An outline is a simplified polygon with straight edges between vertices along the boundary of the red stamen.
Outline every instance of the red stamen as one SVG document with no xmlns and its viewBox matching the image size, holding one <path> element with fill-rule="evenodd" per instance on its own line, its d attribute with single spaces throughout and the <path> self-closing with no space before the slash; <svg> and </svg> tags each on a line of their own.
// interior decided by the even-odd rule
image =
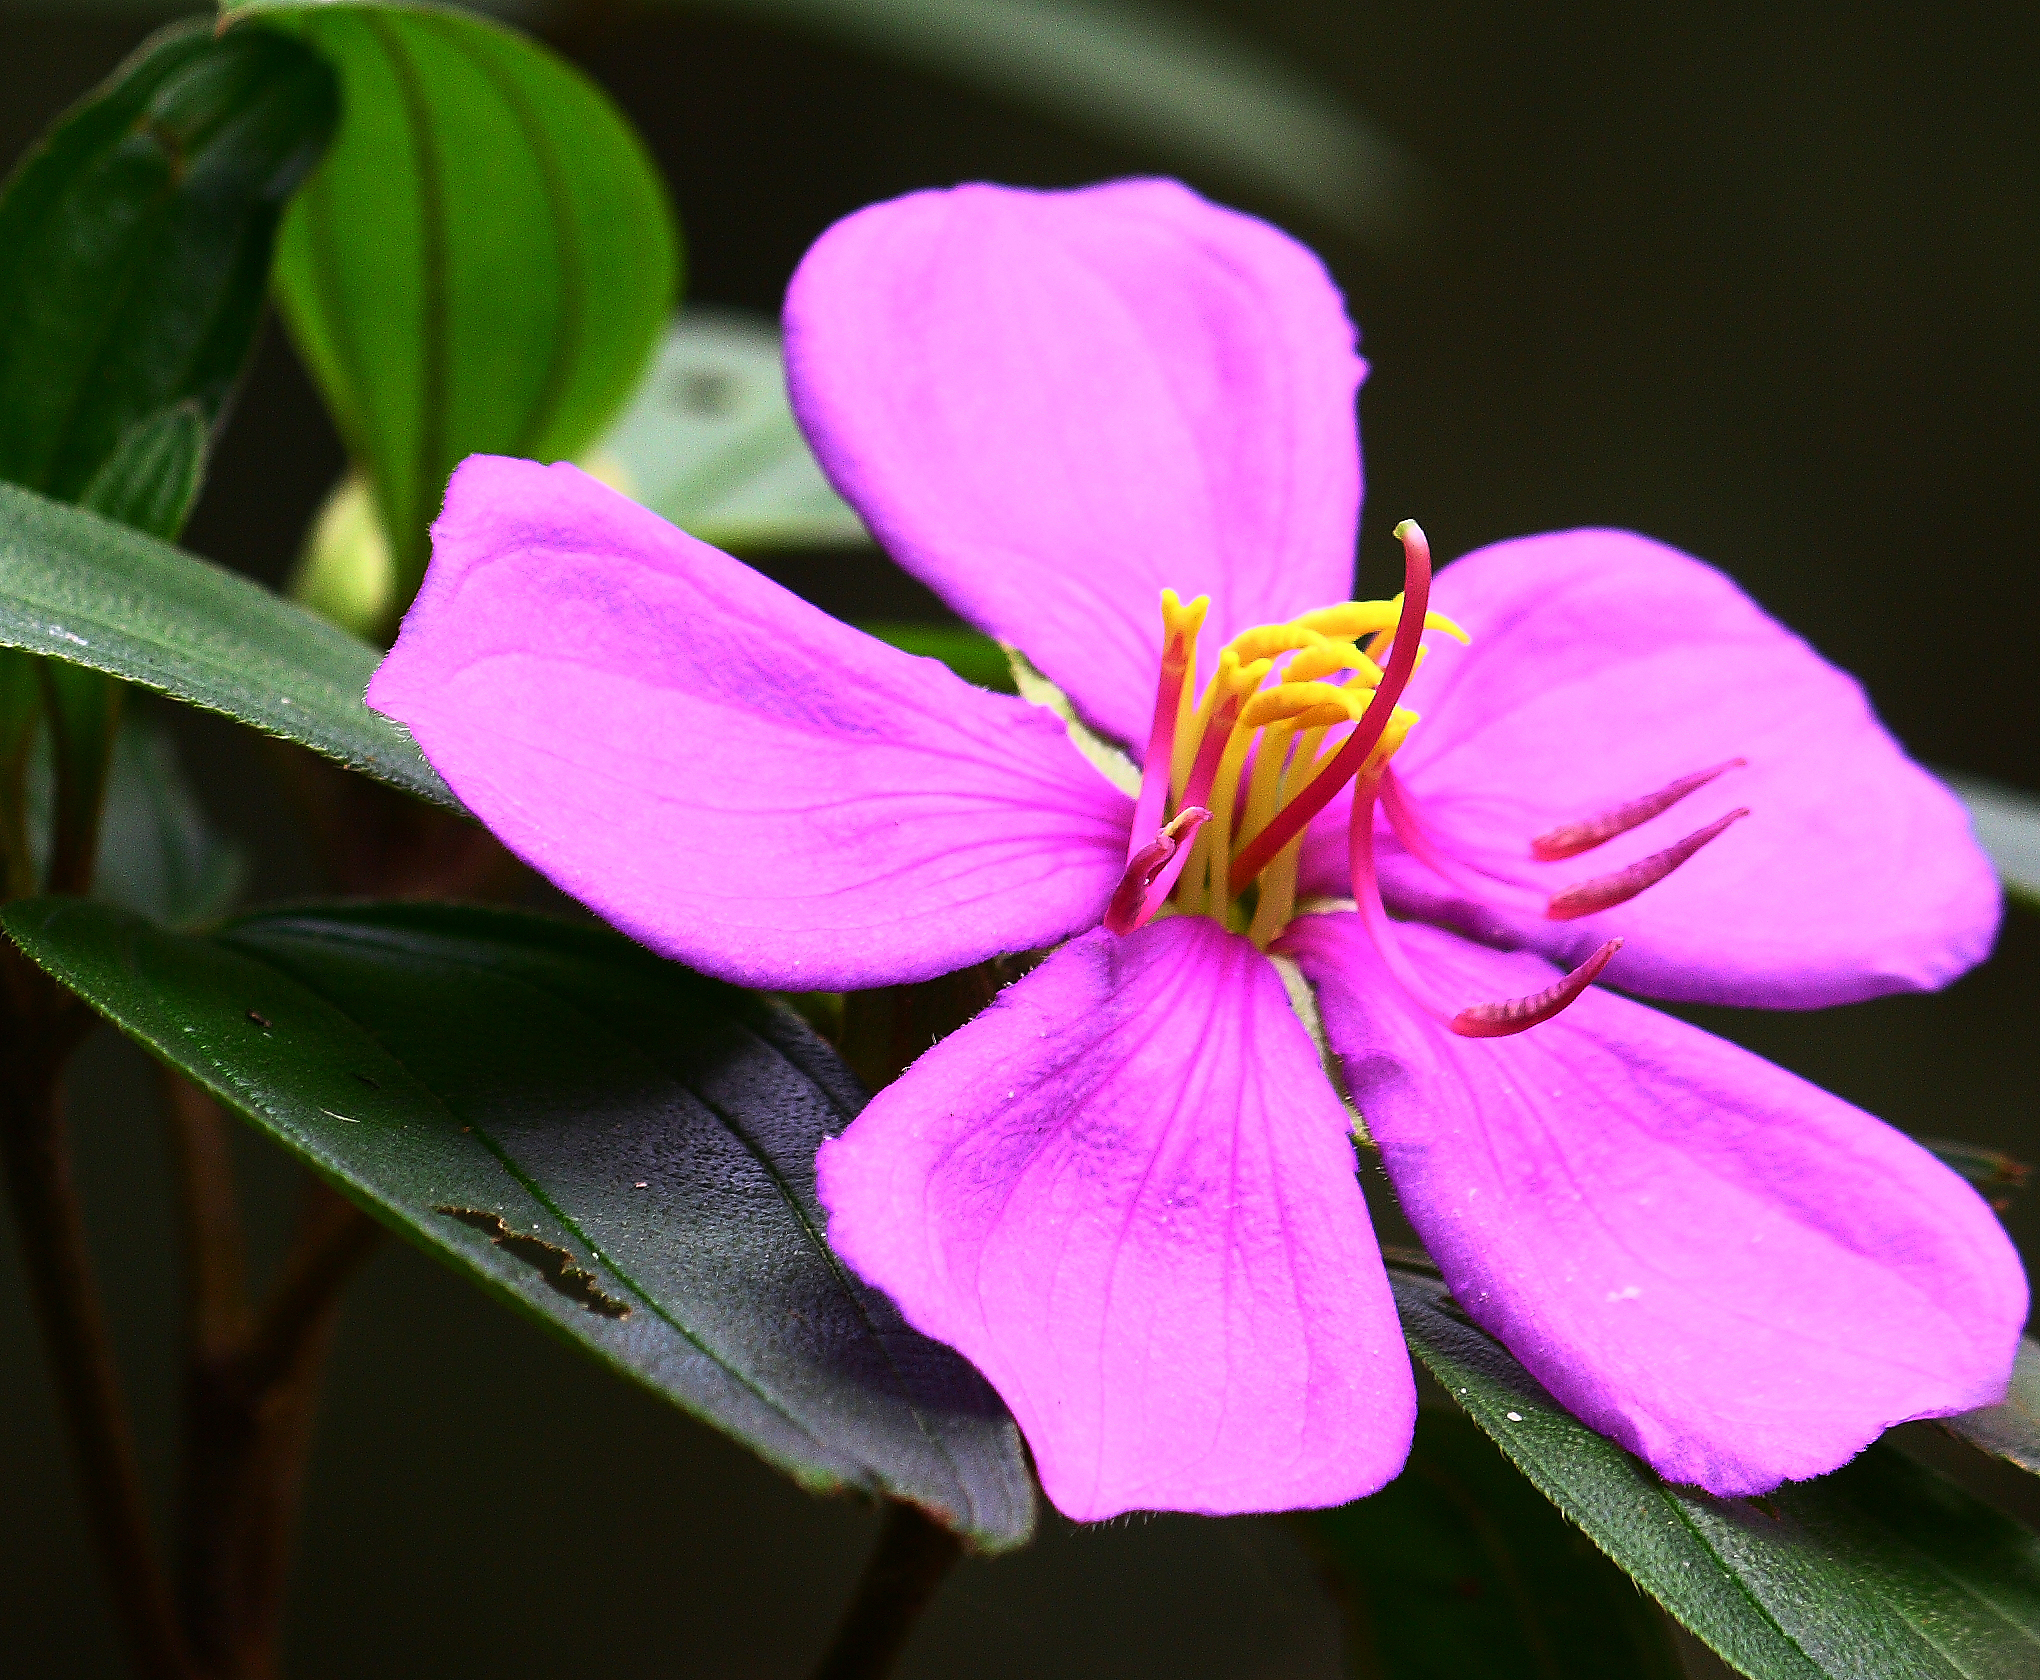
<svg viewBox="0 0 2040 1680">
<path fill-rule="evenodd" d="M 1418 806 L 1391 765 L 1384 768 L 1380 780 L 1380 803 L 1393 831 L 1408 852 L 1440 878 L 1478 900 L 1497 902 L 1535 912 L 1543 907 L 1537 901 L 1546 895 L 1486 871 L 1468 860 L 1449 853 L 1428 830 Z"/>
<path fill-rule="evenodd" d="M 1665 878 L 1734 823 L 1750 814 L 1749 808 L 1739 808 L 1667 848 L 1617 871 L 1575 884 L 1552 896 L 1544 912 L 1550 920 L 1574 920 L 1623 903 Z"/>
<path fill-rule="evenodd" d="M 1618 938 L 1609 940 L 1566 977 L 1540 992 L 1521 997 L 1471 1006 L 1457 1013 L 1448 1024 L 1454 1033 L 1475 1039 L 1511 1036 L 1548 1021 L 1573 1003 L 1593 982 L 1624 943 Z"/>
<path fill-rule="evenodd" d="M 1625 803 L 1597 816 L 1559 826 L 1535 837 L 1530 844 L 1530 855 L 1538 861 L 1554 862 L 1588 851 L 1662 813 L 1731 768 L 1746 767 L 1747 760 L 1737 757 L 1677 780 L 1653 794 Z"/>
<path fill-rule="evenodd" d="M 1178 632 L 1166 637 L 1157 690 L 1157 695 L 1132 832 L 1133 837 L 1158 827 L 1164 816 L 1169 789 L 1174 745 L 1183 682 L 1189 666 L 1193 639 Z M 1129 864 L 1135 854 L 1134 840 L 1129 839 Z"/>
<path fill-rule="evenodd" d="M 1103 922 L 1107 930 L 1122 937 L 1145 925 L 1159 909 L 1187 863 L 1195 835 L 1212 814 L 1205 808 L 1189 805 L 1130 860 L 1109 903 Z"/>
<path fill-rule="evenodd" d="M 1355 900 L 1370 938 L 1393 979 L 1417 1008 L 1463 1037 L 1501 1037 L 1523 1032 L 1558 1015 L 1590 986 L 1624 942 L 1619 938 L 1608 941 L 1569 975 L 1543 991 L 1523 997 L 1474 1005 L 1450 1015 L 1435 1002 L 1401 946 L 1381 900 L 1373 853 L 1372 825 L 1375 796 L 1364 787 L 1354 801 L 1354 820 L 1350 835 L 1350 860 Z"/>
<path fill-rule="evenodd" d="M 1245 696 L 1231 693 L 1219 702 L 1210 719 L 1186 783 L 1183 799 L 1185 809 L 1203 804 L 1212 790 L 1221 758 L 1243 705 Z"/>
<path fill-rule="evenodd" d="M 1364 766 L 1387 727 L 1396 704 L 1415 669 L 1427 615 L 1432 570 L 1428 540 L 1412 519 L 1395 528 L 1405 550 L 1405 593 L 1387 666 L 1362 717 L 1323 772 L 1281 809 L 1237 855 L 1230 871 L 1230 891 L 1237 896 Z"/>
</svg>

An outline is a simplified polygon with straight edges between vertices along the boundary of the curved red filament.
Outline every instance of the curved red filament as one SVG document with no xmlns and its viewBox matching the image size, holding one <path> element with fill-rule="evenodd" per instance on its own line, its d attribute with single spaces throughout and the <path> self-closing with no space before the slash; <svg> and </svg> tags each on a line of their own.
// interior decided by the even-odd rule
<svg viewBox="0 0 2040 1680">
<path fill-rule="evenodd" d="M 1230 892 L 1240 894 L 1363 767 L 1388 726 L 1396 704 L 1415 669 L 1426 622 L 1431 581 L 1431 562 L 1428 540 L 1413 519 L 1395 528 L 1405 550 L 1405 587 L 1388 663 L 1363 715 L 1327 767 L 1272 818 L 1237 855 L 1230 870 Z"/>
<path fill-rule="evenodd" d="M 1679 779 L 1656 792 L 1587 819 L 1554 827 L 1530 841 L 1530 854 L 1536 861 L 1555 862 L 1583 853 L 1655 817 L 1729 770 L 1746 766 L 1747 760 L 1737 757 Z"/>
<path fill-rule="evenodd" d="M 1613 872 L 1565 888 L 1551 897 L 1544 913 L 1549 919 L 1562 921 L 1580 918 L 1622 904 L 1665 878 L 1734 823 L 1750 815 L 1749 807 L 1736 809 L 1667 848 Z"/>
<path fill-rule="evenodd" d="M 1351 875 L 1356 904 L 1372 941 L 1390 974 L 1406 995 L 1421 1011 L 1462 1037 L 1508 1037 L 1552 1019 L 1575 1001 L 1595 980 L 1624 943 L 1620 938 L 1610 939 L 1569 974 L 1540 992 L 1517 998 L 1478 1003 L 1451 1013 L 1436 1002 L 1400 944 L 1382 901 L 1373 850 L 1374 793 L 1365 788 L 1355 800 L 1350 842 Z"/>
<path fill-rule="evenodd" d="M 1562 979 L 1539 992 L 1512 999 L 1474 1005 L 1460 1011 L 1447 1023 L 1453 1032 L 1464 1037 L 1487 1038 L 1511 1036 L 1552 1019 L 1575 1001 L 1593 982 L 1624 943 L 1616 937 L 1603 944 L 1590 957 Z"/>
</svg>

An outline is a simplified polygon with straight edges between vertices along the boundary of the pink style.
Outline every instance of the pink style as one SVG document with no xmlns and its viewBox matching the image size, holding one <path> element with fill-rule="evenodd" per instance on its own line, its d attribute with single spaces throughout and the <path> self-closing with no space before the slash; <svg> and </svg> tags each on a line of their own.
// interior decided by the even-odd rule
<svg viewBox="0 0 2040 1680">
<path fill-rule="evenodd" d="M 972 186 L 875 205 L 830 229 L 802 262 L 785 306 L 790 394 L 816 456 L 889 553 L 976 627 L 1017 647 L 1075 715 L 984 691 L 848 628 L 567 466 L 475 457 L 452 480 L 425 584 L 369 694 L 506 844 L 630 936 L 708 973 L 763 989 L 847 989 L 927 979 L 1005 952 L 1050 954 L 882 1092 L 818 1160 L 830 1244 L 919 1329 L 968 1355 L 1013 1409 L 1052 1501 L 1079 1520 L 1144 1508 L 1233 1513 L 1343 1503 L 1399 1471 L 1414 1423 L 1414 1381 L 1357 1177 L 1356 1118 L 1459 1302 L 1579 1415 L 1676 1481 L 1741 1495 L 1836 1468 L 1892 1424 L 1999 1400 L 2028 1304 L 2024 1273 L 1992 1213 L 1960 1179 L 1884 1123 L 1720 1040 L 1621 995 L 1802 1008 L 1945 984 L 1988 953 L 2001 907 L 1960 805 L 1890 740 L 1857 688 L 1709 566 L 1631 533 L 1576 530 L 1495 545 L 1438 570 L 1410 525 L 1401 598 L 1350 601 L 1360 497 L 1355 332 L 1322 265 L 1282 233 L 1162 181 L 1055 194 Z"/>
</svg>

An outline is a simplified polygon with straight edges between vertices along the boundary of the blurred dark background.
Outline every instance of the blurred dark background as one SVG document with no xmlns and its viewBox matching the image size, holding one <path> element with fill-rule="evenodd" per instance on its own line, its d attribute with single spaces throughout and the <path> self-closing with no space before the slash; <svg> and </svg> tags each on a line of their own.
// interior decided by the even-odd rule
<svg viewBox="0 0 2040 1680">
<path fill-rule="evenodd" d="M 591 69 L 641 125 L 668 176 L 688 241 L 689 298 L 771 312 L 801 251 L 832 219 L 874 198 L 969 177 L 1048 185 L 1159 170 L 1277 220 L 1320 250 L 1346 290 L 1374 369 L 1361 406 L 1369 485 L 1362 560 L 1387 590 L 1395 520 L 1417 514 L 1445 555 L 1510 535 L 1583 522 L 1633 526 L 1713 560 L 1866 685 L 1893 730 L 1923 760 L 2040 791 L 2040 574 L 2034 306 L 2040 295 L 2040 27 L 2032 6 L 1654 5 L 1181 0 L 1166 15 L 1358 112 L 1405 166 L 1394 203 L 1348 214 L 1321 180 L 1310 192 L 1121 121 L 815 23 L 855 6 L 731 3 L 707 9 L 559 8 L 525 20 Z M 808 1499 L 728 1443 L 580 1361 L 422 1257 L 388 1248 L 353 1293 L 313 1466 L 291 1641 L 294 1674 L 799 1675 L 818 1652 L 873 1532 L 868 1510 Z M 1332 1676 L 1336 1624 L 1304 1554 L 1278 1523 L 1164 1520 L 1077 1531 L 1052 1519 L 1032 1551 L 960 1571 L 915 1639 L 906 1675 Z M 1993 961 L 1947 992 L 1807 1016 L 1698 1011 L 1696 1017 L 1911 1130 L 2040 1156 L 2040 917 L 2015 909 Z M 119 1673 L 9 1243 L 0 1270 L 0 1669 L 84 1676 Z M 162 1481 L 174 1446 L 174 1250 L 152 1086 L 140 1056 L 102 1033 L 74 1082 L 81 1166 L 150 1466 Z M 279 332 L 269 332 L 187 544 L 276 583 L 342 463 L 339 447 Z M 167 12 L 0 10 L 0 157 L 8 162 Z M 213 813 L 251 848 L 260 895 L 316 890 L 262 753 L 231 727 L 186 716 L 176 722 Z M 782 556 L 767 568 L 845 617 L 937 616 L 933 601 L 872 554 Z M 244 1165 L 281 1231 L 293 1174 L 251 1140 Z M 2040 1195 L 2009 1216 L 2029 1257 L 2040 1252 Z"/>
</svg>

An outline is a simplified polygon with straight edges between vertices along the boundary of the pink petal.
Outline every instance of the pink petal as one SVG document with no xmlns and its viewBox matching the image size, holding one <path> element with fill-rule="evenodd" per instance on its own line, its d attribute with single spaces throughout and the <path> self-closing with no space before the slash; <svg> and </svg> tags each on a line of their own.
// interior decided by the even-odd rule
<svg viewBox="0 0 2040 1680">
<path fill-rule="evenodd" d="M 1804 1008 L 1944 985 L 1988 954 L 2001 913 L 1998 886 L 1957 799 L 1905 756 L 1871 711 L 1858 685 L 1764 613 L 1722 573 L 1633 533 L 1579 530 L 1494 545 L 1442 570 L 1432 602 L 1473 634 L 1470 650 L 1439 642 L 1406 701 L 1422 715 L 1395 767 L 1445 834 L 1542 896 L 1650 855 L 1739 806 L 1753 814 L 1629 904 L 1567 923 L 1547 922 L 1537 910 L 1485 911 L 1392 847 L 1384 847 L 1383 880 L 1398 909 L 1533 947 L 1569 967 L 1613 935 L 1628 941 L 1608 976 L 1625 989 L 1673 999 Z M 1534 835 L 1653 792 L 1678 778 L 1738 756 L 1749 761 L 1631 832 L 1561 864 L 1532 864 L 1527 849 Z"/>
<path fill-rule="evenodd" d="M 1593 989 L 1563 1015 L 1514 1039 L 1460 1040 L 1411 1010 L 1386 975 L 1355 914 L 1302 918 L 1285 944 L 1316 985 L 1326 1029 L 1404 1205 L 1461 1304 L 1573 1411 L 1677 1481 L 1736 1496 L 1835 1469 L 1893 1423 L 1985 1406 L 2003 1396 L 2028 1302 L 2020 1261 L 1994 1215 L 1964 1182 L 1891 1127 L 1760 1059 L 1643 1005 Z M 1442 931 L 1406 925 L 1407 950 L 1454 1001 L 1521 995 L 1551 983 L 1553 970 L 1535 957 L 1488 952 Z"/>
<path fill-rule="evenodd" d="M 1340 296 L 1315 256 L 1264 222 L 1211 205 L 1175 182 L 1136 179 L 1073 192 L 1035 192 L 980 185 L 917 194 L 860 211 L 825 233 L 794 275 L 785 310 L 789 386 L 796 413 L 830 476 L 894 557 L 978 627 L 1020 646 L 1104 733 L 1135 745 L 1147 739 L 1160 655 L 1159 591 L 1212 595 L 1207 650 L 1243 628 L 1348 597 L 1361 484 L 1353 397 L 1363 373 Z"/>
<path fill-rule="evenodd" d="M 1067 1516 L 1092 1521 L 1139 1508 L 1238 1513 L 1338 1504 L 1378 1489 L 1401 1468 L 1414 1424 L 1414 1383 L 1358 1183 L 1349 1123 L 1271 965 L 1246 941 L 1199 917 L 1173 917 L 1121 939 L 1098 931 L 1066 947 L 880 1094 L 843 1136 L 822 1146 L 819 1187 L 833 1246 L 920 1330 L 961 1350 L 995 1384 L 1027 1435 L 1047 1494 Z"/>
<path fill-rule="evenodd" d="M 966 685 L 936 661 L 907 656 L 841 624 L 569 466 L 474 456 L 453 477 L 425 585 L 369 690 L 369 704 L 402 722 L 466 805 L 518 854 L 635 939 L 710 973 L 748 985 L 819 990 L 923 979 L 1002 952 L 1046 945 L 1097 922 L 1123 867 L 1132 804 L 1086 763 L 1046 711 Z"/>
</svg>

